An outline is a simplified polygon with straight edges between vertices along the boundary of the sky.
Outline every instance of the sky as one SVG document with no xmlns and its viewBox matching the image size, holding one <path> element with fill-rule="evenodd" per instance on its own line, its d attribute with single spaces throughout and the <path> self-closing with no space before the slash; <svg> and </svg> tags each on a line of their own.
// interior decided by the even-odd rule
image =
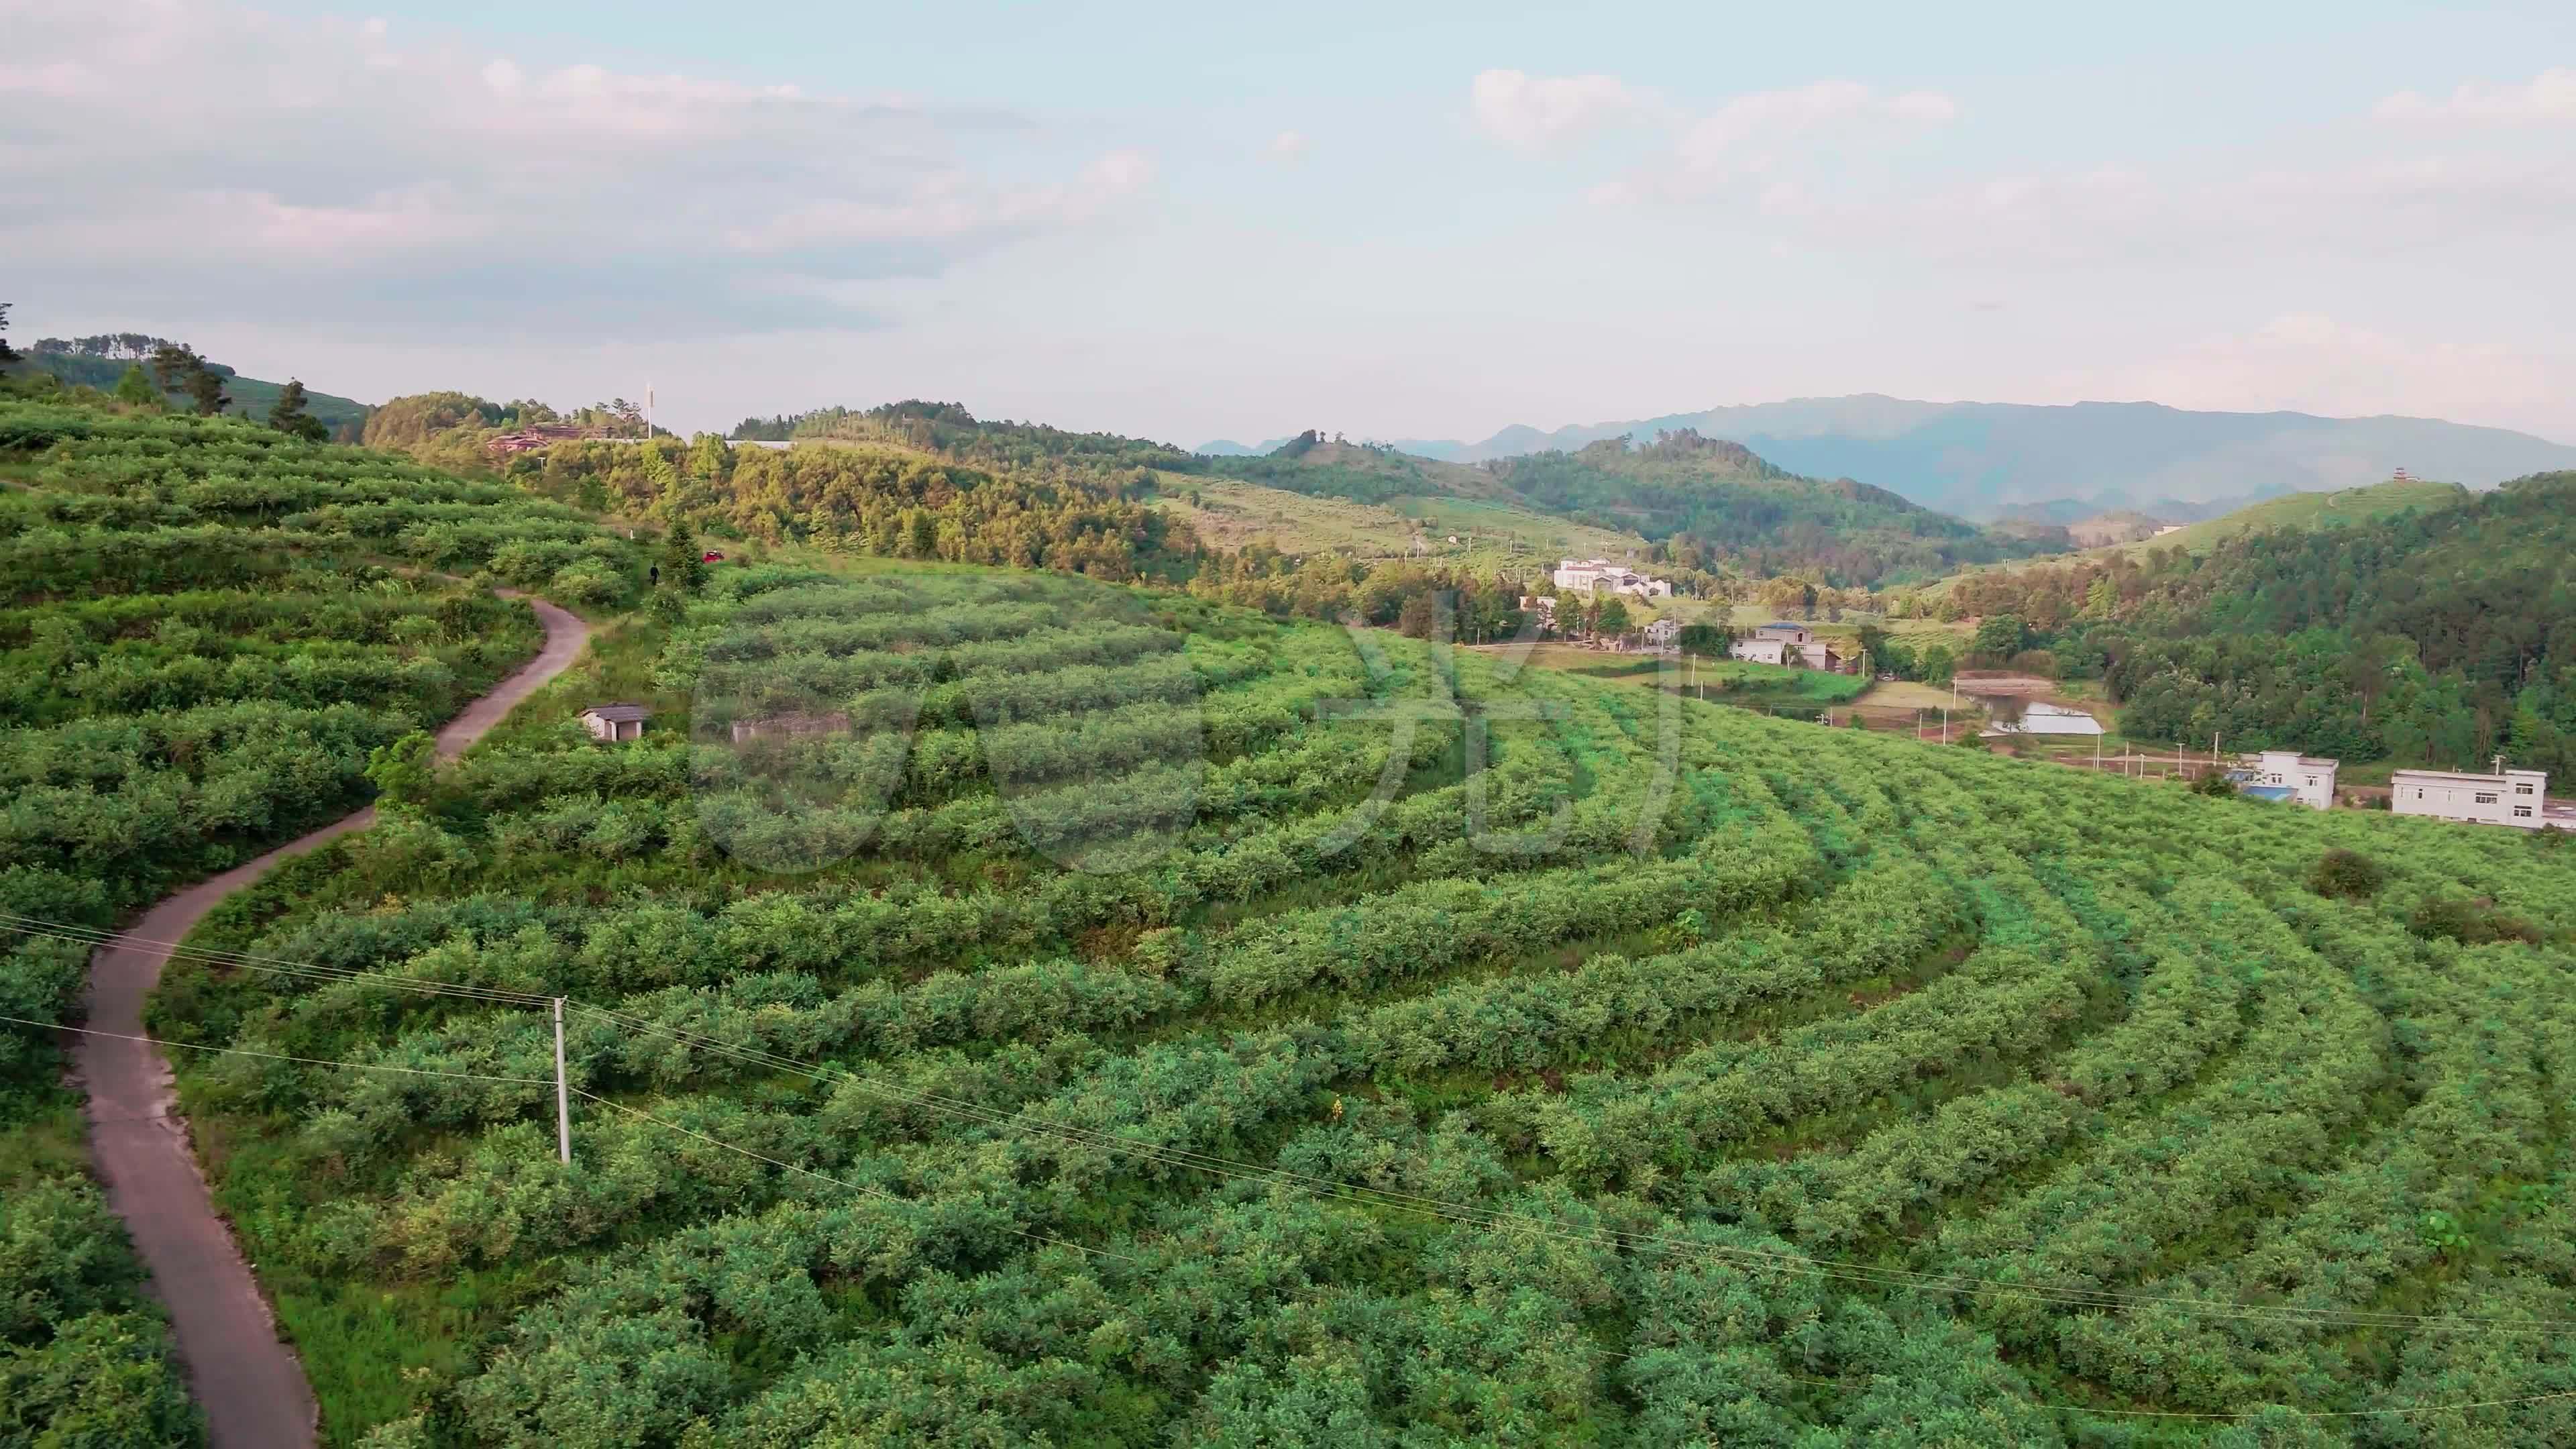
<svg viewBox="0 0 2576 1449">
<path fill-rule="evenodd" d="M 0 300 L 13 302 L 11 339 L 131 330 L 182 338 L 241 371 L 366 400 L 441 388 L 569 405 L 652 390 L 665 427 L 722 430 L 747 415 L 928 396 L 1003 416 L 1194 443 L 1323 429 L 1366 438 L 1445 438 L 1848 392 L 1996 401 L 2156 400 L 2180 407 L 2439 416 L 2576 439 L 2576 6 L 2332 4 L 1942 7 L 1454 4 L 760 4 L 135 0 L 0 0 Z"/>
</svg>

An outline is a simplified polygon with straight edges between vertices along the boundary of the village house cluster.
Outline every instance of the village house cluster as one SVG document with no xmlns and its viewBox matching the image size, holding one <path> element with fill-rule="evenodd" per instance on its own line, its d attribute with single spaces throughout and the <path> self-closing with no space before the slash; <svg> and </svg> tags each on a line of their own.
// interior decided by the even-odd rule
<svg viewBox="0 0 2576 1449">
<path fill-rule="evenodd" d="M 2551 806 L 2546 797 L 2546 771 L 2505 769 L 2500 758 L 2493 774 L 2422 769 L 2397 769 L 2391 776 L 2390 809 L 2395 814 L 2534 830 L 2550 825 L 2576 829 L 2576 806 Z M 2243 794 L 2321 809 L 2331 809 L 2336 799 L 2337 760 L 2305 756 L 2293 751 L 2262 751 L 2231 775 Z"/>
</svg>

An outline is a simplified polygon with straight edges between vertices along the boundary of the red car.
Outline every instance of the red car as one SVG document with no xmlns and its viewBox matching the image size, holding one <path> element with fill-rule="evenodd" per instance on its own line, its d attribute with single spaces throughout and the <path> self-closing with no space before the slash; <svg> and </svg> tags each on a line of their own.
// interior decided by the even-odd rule
<svg viewBox="0 0 2576 1449">
<path fill-rule="evenodd" d="M 725 555 L 720 551 L 706 551 L 702 557 L 702 561 L 710 563 L 723 561 Z"/>
</svg>

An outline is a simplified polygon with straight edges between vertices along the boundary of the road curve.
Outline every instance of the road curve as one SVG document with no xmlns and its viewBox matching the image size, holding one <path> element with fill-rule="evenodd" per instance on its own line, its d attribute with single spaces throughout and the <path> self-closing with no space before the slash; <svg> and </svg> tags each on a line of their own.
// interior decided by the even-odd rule
<svg viewBox="0 0 2576 1449">
<path fill-rule="evenodd" d="M 111 1208 L 123 1219 L 150 1274 L 150 1287 L 169 1310 L 180 1359 L 207 1420 L 213 1449 L 289 1449 L 315 1444 L 317 1408 L 296 1356 L 278 1335 L 273 1316 L 225 1222 L 216 1212 L 177 1107 L 169 1065 L 144 1035 L 143 1008 L 171 950 L 218 903 L 286 859 L 372 823 L 372 805 L 158 903 L 91 958 L 87 1026 L 112 1035 L 80 1035 L 73 1040 L 77 1074 L 87 1094 L 93 1150 Z M 546 631 L 537 657 L 466 708 L 436 734 L 439 758 L 454 759 L 519 703 L 581 656 L 590 631 L 577 616 L 539 599 L 530 601 Z"/>
</svg>

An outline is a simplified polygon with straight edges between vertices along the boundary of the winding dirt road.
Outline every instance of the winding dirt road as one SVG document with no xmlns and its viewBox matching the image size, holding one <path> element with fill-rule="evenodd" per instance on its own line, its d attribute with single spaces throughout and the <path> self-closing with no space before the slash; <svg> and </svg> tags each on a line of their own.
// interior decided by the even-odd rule
<svg viewBox="0 0 2576 1449">
<path fill-rule="evenodd" d="M 150 1274 L 150 1287 L 169 1310 L 179 1353 L 193 1391 L 206 1413 L 214 1449 L 288 1449 L 315 1444 L 317 1408 L 298 1361 L 278 1335 L 272 1314 L 224 1221 L 215 1210 L 177 1107 L 169 1065 L 144 1035 L 143 1007 L 171 950 L 218 903 L 280 862 L 373 822 L 372 805 L 162 901 L 92 957 L 87 1025 L 123 1036 L 76 1036 L 75 1068 L 87 1094 L 93 1149 L 112 1209 L 123 1219 Z M 589 629 L 579 618 L 547 602 L 530 600 L 546 632 L 539 655 L 449 722 L 436 736 L 441 760 L 457 757 L 519 703 L 574 662 L 588 643 Z"/>
</svg>

